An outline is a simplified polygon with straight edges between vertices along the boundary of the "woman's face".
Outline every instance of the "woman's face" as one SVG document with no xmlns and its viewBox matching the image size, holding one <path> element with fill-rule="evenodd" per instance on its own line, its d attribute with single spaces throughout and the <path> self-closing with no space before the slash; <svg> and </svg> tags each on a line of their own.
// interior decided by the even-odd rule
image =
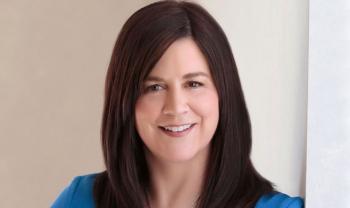
<svg viewBox="0 0 350 208">
<path fill-rule="evenodd" d="M 215 87 L 205 58 L 195 43 L 191 38 L 184 38 L 174 42 L 165 52 L 145 80 L 143 93 L 138 99 L 136 105 L 136 125 L 137 131 L 147 148 L 145 152 L 149 156 L 165 161 L 175 162 L 188 161 L 208 152 L 209 144 L 216 130 L 219 118 L 219 106 L 218 94 Z"/>
</svg>

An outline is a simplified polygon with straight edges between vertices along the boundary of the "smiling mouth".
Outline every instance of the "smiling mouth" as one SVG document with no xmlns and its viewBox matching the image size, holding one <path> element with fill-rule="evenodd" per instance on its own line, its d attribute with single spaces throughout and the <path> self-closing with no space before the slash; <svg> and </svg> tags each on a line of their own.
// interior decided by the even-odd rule
<svg viewBox="0 0 350 208">
<path fill-rule="evenodd" d="M 182 137 L 186 135 L 193 129 L 196 124 L 197 123 L 192 123 L 194 124 L 190 124 L 177 127 L 169 128 L 168 126 L 167 128 L 160 126 L 159 127 L 162 131 L 163 132 L 167 135 L 173 137 Z"/>
</svg>

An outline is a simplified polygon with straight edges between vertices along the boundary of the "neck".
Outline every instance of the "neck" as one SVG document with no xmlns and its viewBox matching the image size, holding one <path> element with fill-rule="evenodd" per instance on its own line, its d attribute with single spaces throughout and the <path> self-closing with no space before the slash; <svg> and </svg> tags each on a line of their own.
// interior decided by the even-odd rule
<svg viewBox="0 0 350 208">
<path fill-rule="evenodd" d="M 203 185 L 209 152 L 208 148 L 201 152 L 192 159 L 188 161 L 175 162 L 163 161 L 159 160 L 148 151 L 146 151 L 146 157 L 148 164 L 151 178 L 150 179 L 151 186 L 149 196 L 150 204 L 152 208 L 165 208 L 163 207 L 172 208 L 179 207 L 190 208 L 194 207 L 195 203 L 201 192 Z"/>
</svg>

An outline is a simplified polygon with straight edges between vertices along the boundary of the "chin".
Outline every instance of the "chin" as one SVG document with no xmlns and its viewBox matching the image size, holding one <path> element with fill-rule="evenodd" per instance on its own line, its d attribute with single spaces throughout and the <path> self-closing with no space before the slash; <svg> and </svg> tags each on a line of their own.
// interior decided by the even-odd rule
<svg viewBox="0 0 350 208">
<path fill-rule="evenodd" d="M 163 152 L 158 155 L 157 158 L 160 158 L 163 162 L 176 163 L 182 163 L 194 161 L 199 159 L 207 153 L 206 151 L 192 150 L 187 151 L 181 150 L 179 151 L 169 151 L 165 153 Z"/>
<path fill-rule="evenodd" d="M 167 162 L 174 163 L 178 163 L 189 162 L 195 158 L 195 154 L 193 153 L 191 154 L 183 154 L 167 155 L 166 158 L 165 156 L 163 160 Z"/>
</svg>

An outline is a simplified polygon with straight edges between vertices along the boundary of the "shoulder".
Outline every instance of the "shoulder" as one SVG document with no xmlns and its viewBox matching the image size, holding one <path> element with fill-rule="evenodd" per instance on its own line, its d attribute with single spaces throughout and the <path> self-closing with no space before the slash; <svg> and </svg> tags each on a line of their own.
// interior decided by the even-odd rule
<svg viewBox="0 0 350 208">
<path fill-rule="evenodd" d="M 300 197 L 291 197 L 283 193 L 278 192 L 274 192 L 274 193 L 267 194 L 262 196 L 258 201 L 255 207 L 256 208 L 303 208 L 304 206 L 304 202 L 302 198 Z"/>
<path fill-rule="evenodd" d="M 92 208 L 94 207 L 93 196 L 93 186 L 95 178 L 97 174 L 98 173 L 92 173 L 94 174 L 83 175 L 74 177 L 70 184 L 63 190 L 51 206 L 51 208 L 62 208 L 60 207 L 69 208 L 81 207 L 88 208 Z"/>
</svg>

